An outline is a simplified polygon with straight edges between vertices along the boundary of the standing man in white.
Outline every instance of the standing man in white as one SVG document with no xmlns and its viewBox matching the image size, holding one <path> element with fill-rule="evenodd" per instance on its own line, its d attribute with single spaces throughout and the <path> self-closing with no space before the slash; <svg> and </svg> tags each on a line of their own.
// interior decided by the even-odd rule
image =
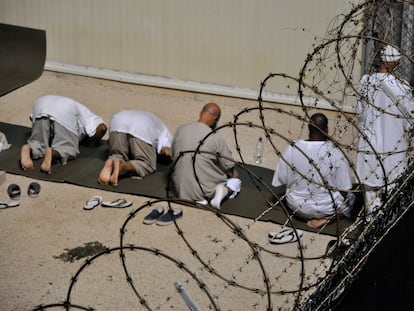
<svg viewBox="0 0 414 311">
<path fill-rule="evenodd" d="M 408 162 L 407 152 L 409 147 L 409 132 L 412 127 L 412 119 L 414 108 L 413 92 L 408 83 L 396 77 L 394 72 L 399 64 L 401 56 L 398 50 L 392 46 L 388 45 L 381 50 L 381 62 L 378 72 L 364 75 L 360 81 L 356 107 L 356 113 L 362 134 L 359 140 L 357 159 L 357 171 L 360 182 L 364 185 L 365 191 L 364 200 L 367 220 L 371 220 L 371 214 L 383 205 L 382 196 L 386 185 L 388 193 L 395 185 L 395 181 L 404 171 Z"/>
</svg>

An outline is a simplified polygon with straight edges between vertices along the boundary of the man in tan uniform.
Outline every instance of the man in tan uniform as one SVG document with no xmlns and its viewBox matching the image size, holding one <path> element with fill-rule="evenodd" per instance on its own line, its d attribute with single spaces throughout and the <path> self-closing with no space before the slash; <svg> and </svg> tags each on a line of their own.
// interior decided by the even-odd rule
<svg viewBox="0 0 414 311">
<path fill-rule="evenodd" d="M 172 150 L 173 158 L 178 160 L 172 176 L 176 192 L 180 198 L 197 202 L 201 204 L 207 204 L 210 200 L 210 205 L 219 210 L 222 200 L 228 197 L 234 198 L 240 190 L 241 182 L 237 177 L 238 173 L 234 168 L 235 164 L 230 150 L 223 138 L 219 133 L 211 133 L 216 127 L 221 115 L 221 108 L 215 103 L 207 103 L 200 112 L 199 121 L 181 125 L 177 130 L 173 139 Z M 198 147 L 200 152 L 195 153 Z M 199 147 L 200 141 L 204 142 Z"/>
</svg>

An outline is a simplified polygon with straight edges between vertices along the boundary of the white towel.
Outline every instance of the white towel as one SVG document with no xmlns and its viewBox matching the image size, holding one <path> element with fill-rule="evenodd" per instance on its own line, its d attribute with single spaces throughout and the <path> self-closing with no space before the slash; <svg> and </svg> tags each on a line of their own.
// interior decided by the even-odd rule
<svg viewBox="0 0 414 311">
<path fill-rule="evenodd" d="M 0 153 L 2 150 L 6 150 L 10 148 L 11 146 L 12 145 L 8 144 L 7 139 L 4 133 L 0 132 Z"/>
<path fill-rule="evenodd" d="M 226 186 L 233 191 L 229 198 L 231 199 L 237 196 L 241 189 L 241 180 L 238 178 L 231 178 L 227 180 Z"/>
</svg>

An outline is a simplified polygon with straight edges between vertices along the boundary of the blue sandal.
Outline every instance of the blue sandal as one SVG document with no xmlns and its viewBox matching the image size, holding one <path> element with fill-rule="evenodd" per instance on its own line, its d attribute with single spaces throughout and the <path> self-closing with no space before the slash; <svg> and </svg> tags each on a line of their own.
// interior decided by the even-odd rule
<svg viewBox="0 0 414 311">
<path fill-rule="evenodd" d="M 149 225 L 154 223 L 158 221 L 158 220 L 164 213 L 164 207 L 160 205 L 153 209 L 148 215 L 144 217 L 143 223 Z"/>
<path fill-rule="evenodd" d="M 21 190 L 19 185 L 15 184 L 10 184 L 8 187 L 7 192 L 10 198 L 14 200 L 16 200 L 20 198 L 21 194 Z"/>
<path fill-rule="evenodd" d="M 38 197 L 38 196 L 40 192 L 41 186 L 36 182 L 31 182 L 28 188 L 28 196 L 32 198 Z"/>
</svg>

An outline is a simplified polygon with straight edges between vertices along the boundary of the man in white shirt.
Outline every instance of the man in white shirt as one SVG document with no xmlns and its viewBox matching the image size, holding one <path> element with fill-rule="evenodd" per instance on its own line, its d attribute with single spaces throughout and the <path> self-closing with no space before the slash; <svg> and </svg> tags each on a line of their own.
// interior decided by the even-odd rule
<svg viewBox="0 0 414 311">
<path fill-rule="evenodd" d="M 79 154 L 79 144 L 83 143 L 90 146 L 97 146 L 106 132 L 107 128 L 105 123 L 102 118 L 91 112 L 88 108 L 72 99 L 67 97 L 54 95 L 48 95 L 37 98 L 34 102 L 32 113 L 30 117 L 32 121 L 32 128 L 31 135 L 21 150 L 21 167 L 25 170 L 34 170 L 34 164 L 32 159 L 44 158 L 40 168 L 42 171 L 51 174 L 52 168 L 52 164 L 58 161 L 65 165 L 68 160 L 76 158 Z"/>
<path fill-rule="evenodd" d="M 351 211 L 354 199 L 354 195 L 349 192 L 352 186 L 349 171 L 349 164 L 340 149 L 327 139 L 328 127 L 328 120 L 324 114 L 317 113 L 312 115 L 309 127 L 309 139 L 296 141 L 287 147 L 278 162 L 272 181 L 274 187 L 286 185 L 286 195 L 287 205 L 295 215 L 307 221 L 307 225 L 314 228 L 319 227 L 328 222 L 335 214 L 351 217 Z"/>
<path fill-rule="evenodd" d="M 156 170 L 157 158 L 157 154 L 167 158 L 170 157 L 172 136 L 163 122 L 154 113 L 137 110 L 124 110 L 112 115 L 109 126 L 109 156 L 105 164 L 98 177 L 98 182 L 102 184 L 111 184 L 113 187 L 118 185 L 119 176 L 128 172 L 143 177 L 152 173 Z"/>
<path fill-rule="evenodd" d="M 414 108 L 414 101 L 412 91 L 407 82 L 397 78 L 393 74 L 400 61 L 401 56 L 398 50 L 388 44 L 381 52 L 381 63 L 378 72 L 364 75 L 361 79 L 357 96 L 356 111 L 361 132 L 359 143 L 356 168 L 360 183 L 364 184 L 365 192 L 364 201 L 366 212 L 366 219 L 370 220 L 371 214 L 383 205 L 382 196 L 386 187 L 387 193 L 394 187 L 396 179 L 402 174 L 406 167 L 408 162 L 407 152 L 409 147 L 409 132 L 412 127 L 412 119 Z"/>
</svg>

